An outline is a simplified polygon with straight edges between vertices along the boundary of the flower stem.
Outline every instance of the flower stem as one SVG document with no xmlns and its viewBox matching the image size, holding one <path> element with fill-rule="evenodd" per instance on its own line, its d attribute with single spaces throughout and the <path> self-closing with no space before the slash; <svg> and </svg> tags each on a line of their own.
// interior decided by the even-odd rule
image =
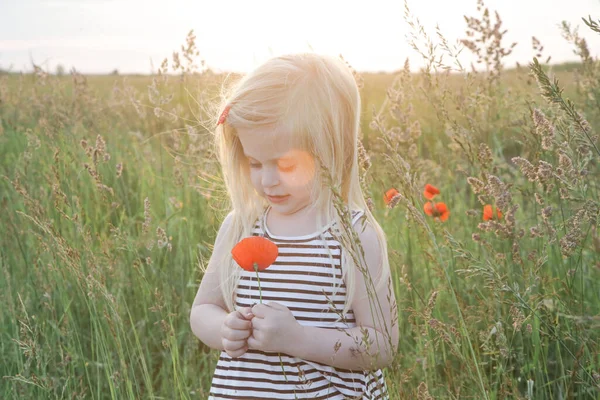
<svg viewBox="0 0 600 400">
<path fill-rule="evenodd" d="M 258 272 L 258 266 L 255 262 L 254 264 L 254 269 L 256 273 L 257 277 L 259 293 L 259 298 L 261 304 L 262 302 L 262 294 L 260 286 L 260 280 Z"/>
</svg>

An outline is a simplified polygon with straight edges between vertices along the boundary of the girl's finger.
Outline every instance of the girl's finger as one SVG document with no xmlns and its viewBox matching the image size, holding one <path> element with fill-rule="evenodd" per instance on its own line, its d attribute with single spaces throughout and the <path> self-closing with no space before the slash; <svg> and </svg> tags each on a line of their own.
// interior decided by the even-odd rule
<svg viewBox="0 0 600 400">
<path fill-rule="evenodd" d="M 238 310 L 239 311 L 241 316 L 246 319 L 249 320 L 253 318 L 254 316 L 254 314 L 252 312 L 252 308 L 248 307 L 243 307 Z"/>
<path fill-rule="evenodd" d="M 245 330 L 250 329 L 252 325 L 251 321 L 247 320 L 239 315 L 238 314 L 238 318 L 233 318 L 228 320 L 226 324 L 230 329 Z"/>
<path fill-rule="evenodd" d="M 227 352 L 230 356 L 230 357 L 235 358 L 239 357 L 243 355 L 247 352 L 248 348 L 248 346 L 244 346 L 244 347 L 240 349 L 235 351 L 231 351 Z"/>
<path fill-rule="evenodd" d="M 263 320 L 264 319 L 256 317 L 258 318 L 253 318 L 251 322 L 252 330 L 259 330 Z"/>
<path fill-rule="evenodd" d="M 238 350 L 242 348 L 246 345 L 246 340 L 232 340 L 224 338 L 223 340 L 223 344 L 224 348 L 228 351 L 233 351 Z"/>
<path fill-rule="evenodd" d="M 288 308 L 284 306 L 284 305 L 277 302 L 271 302 L 267 303 L 268 306 L 279 310 L 284 310 Z"/>
<path fill-rule="evenodd" d="M 251 335 L 247 340 L 247 342 L 248 348 L 257 349 L 261 350 L 260 349 L 259 346 L 259 342 Z"/>
<path fill-rule="evenodd" d="M 252 307 L 252 311 L 253 315 L 257 317 L 264 318 L 266 314 L 265 313 L 269 310 L 271 309 L 268 305 L 260 303 L 258 304 L 257 304 Z"/>
<path fill-rule="evenodd" d="M 230 330 L 230 331 L 227 335 L 227 339 L 236 341 L 243 340 L 250 336 L 251 332 L 250 330 Z"/>
</svg>

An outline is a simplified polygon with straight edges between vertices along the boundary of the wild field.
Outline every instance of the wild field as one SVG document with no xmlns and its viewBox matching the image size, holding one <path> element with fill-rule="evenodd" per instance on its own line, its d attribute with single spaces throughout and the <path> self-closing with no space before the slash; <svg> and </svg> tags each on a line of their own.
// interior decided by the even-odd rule
<svg viewBox="0 0 600 400">
<path fill-rule="evenodd" d="M 468 24 L 466 49 L 479 55 L 484 72 L 456 62 L 456 50 L 440 36 L 433 38 L 423 34 L 416 19 L 406 16 L 415 33 L 412 43 L 428 66 L 416 74 L 408 66 L 394 74 L 356 74 L 363 101 L 361 161 L 364 187 L 378 221 L 386 231 L 400 326 L 400 344 L 394 362 L 385 372 L 392 399 L 600 399 L 600 61 L 591 56 L 583 37 L 600 34 L 599 22 L 589 19 L 579 32 L 566 25 L 563 33 L 582 60 L 578 63 L 554 66 L 546 62 L 549 51 L 534 40 L 531 64 L 508 70 L 502 64 L 510 50 L 496 16 L 483 8 Z M 203 345 L 190 331 L 189 312 L 219 226 L 229 206 L 211 142 L 220 85 L 234 78 L 203 71 L 192 33 L 177 56 L 165 61 L 154 76 L 54 76 L 38 67 L 35 74 L 4 74 L 0 76 L 0 325 L 0 399 L 206 399 L 218 352 Z M 440 194 L 428 205 L 423 193 L 426 183 L 439 188 Z M 434 216 L 442 201 L 451 213 L 445 222 Z M 387 205 L 384 193 L 393 187 L 398 192 Z M 484 220 L 484 205 L 493 207 Z"/>
</svg>

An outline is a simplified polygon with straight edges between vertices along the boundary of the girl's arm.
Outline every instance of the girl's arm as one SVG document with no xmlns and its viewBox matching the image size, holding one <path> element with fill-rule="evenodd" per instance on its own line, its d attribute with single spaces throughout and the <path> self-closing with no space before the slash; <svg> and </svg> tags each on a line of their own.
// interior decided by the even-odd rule
<svg viewBox="0 0 600 400">
<path fill-rule="evenodd" d="M 298 334 L 297 339 L 290 344 L 290 355 L 344 369 L 361 370 L 371 370 L 385 367 L 391 364 L 398 346 L 399 336 L 399 329 L 397 321 L 397 309 L 394 291 L 389 297 L 388 288 L 393 288 L 390 275 L 386 283 L 375 294 L 371 284 L 368 290 L 363 274 L 356 268 L 355 273 L 355 295 L 351 305 L 356 321 L 357 327 L 342 330 L 303 326 Z M 374 228 L 370 224 L 366 224 L 363 230 L 358 235 L 364 251 L 364 260 L 369 274 L 374 281 L 380 274 L 383 268 L 379 239 Z"/>
<path fill-rule="evenodd" d="M 226 316 L 228 315 L 224 308 L 213 304 L 200 304 L 192 306 L 190 321 L 191 328 L 196 337 L 198 337 L 204 344 L 213 349 L 224 350 L 220 329 Z"/>
<path fill-rule="evenodd" d="M 389 349 L 389 339 L 380 332 L 371 327 L 364 326 L 340 330 L 307 326 L 302 326 L 301 339 L 290 343 L 290 355 L 305 360 L 312 361 L 338 368 L 359 371 L 375 370 L 389 366 L 393 360 L 394 354 Z M 368 332 L 369 351 L 367 352 L 366 345 L 367 341 L 364 337 L 364 332 Z M 335 348 L 339 346 L 336 353 Z"/>
<path fill-rule="evenodd" d="M 216 264 L 216 260 L 220 259 L 221 252 L 226 250 L 223 245 L 223 237 L 231 225 L 232 212 L 226 216 L 223 222 L 216 237 L 212 255 L 191 309 L 190 318 L 190 325 L 193 332 L 201 341 L 211 348 L 221 350 L 223 350 L 222 339 L 220 331 L 223 321 L 228 314 L 226 305 L 221 293 L 220 284 L 220 273 Z"/>
</svg>

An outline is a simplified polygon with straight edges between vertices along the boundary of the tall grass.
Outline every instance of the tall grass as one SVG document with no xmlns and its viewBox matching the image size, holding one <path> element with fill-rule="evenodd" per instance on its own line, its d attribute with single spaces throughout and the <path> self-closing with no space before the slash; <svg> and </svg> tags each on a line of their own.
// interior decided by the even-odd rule
<svg viewBox="0 0 600 400">
<path fill-rule="evenodd" d="M 407 6 L 405 18 L 414 31 L 409 40 L 428 65 L 419 74 L 411 73 L 408 65 L 396 74 L 359 74 L 363 99 L 362 144 L 363 181 L 377 217 L 387 233 L 401 335 L 399 350 L 386 375 L 392 398 L 482 398 L 493 399 L 600 398 L 600 272 L 599 193 L 600 61 L 591 56 L 584 38 L 565 23 L 562 32 L 581 58 L 581 64 L 553 67 L 537 60 L 546 58 L 537 39 L 532 41 L 532 64 L 507 71 L 502 65 L 512 46 L 504 43 L 501 19 L 479 3 L 477 16 L 467 18 L 466 50 L 478 54 L 485 71 L 478 72 L 460 64 L 456 49 L 438 32 L 431 38 Z M 210 106 L 224 77 L 203 69 L 191 32 L 182 51 L 150 77 L 83 76 L 74 71 L 68 78 L 50 75 L 38 67 L 34 74 L 0 75 L 0 267 L 0 338 L 0 398 L 206 398 L 218 353 L 202 345 L 191 333 L 187 316 L 228 202 L 210 145 Z M 443 224 L 423 214 L 423 184 L 435 184 L 452 214 Z M 490 204 L 502 211 L 501 219 L 482 221 L 482 205 Z M 391 186 L 400 192 L 390 208 L 380 199 Z M 588 18 L 589 34 L 597 34 L 597 22 Z"/>
</svg>

